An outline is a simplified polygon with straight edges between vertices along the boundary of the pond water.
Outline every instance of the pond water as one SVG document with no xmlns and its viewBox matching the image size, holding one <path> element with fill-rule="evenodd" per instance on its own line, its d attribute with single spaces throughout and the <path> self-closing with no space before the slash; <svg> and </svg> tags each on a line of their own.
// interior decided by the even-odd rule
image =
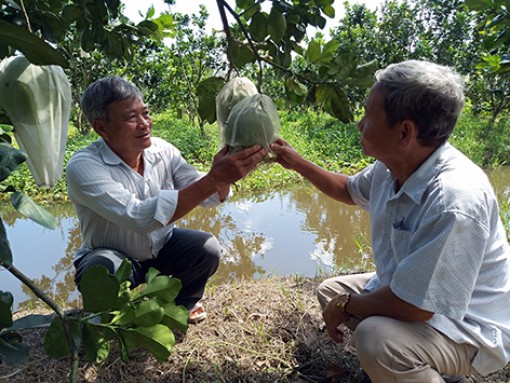
<svg viewBox="0 0 510 383">
<path fill-rule="evenodd" d="M 285 276 L 299 274 L 307 277 L 342 269 L 372 269 L 369 241 L 369 218 L 367 213 L 356 207 L 344 205 L 334 201 L 304 182 L 290 190 L 246 196 L 238 196 L 222 206 L 212 209 L 197 208 L 184 219 L 179 221 L 179 226 L 211 232 L 219 238 L 223 248 L 222 262 L 212 282 L 218 284 L 235 280 L 267 277 L 271 275 Z M 79 225 L 71 204 L 51 207 L 50 212 L 57 218 L 58 228 L 52 231 L 20 216 L 9 206 L 0 206 L 1 213 L 13 253 L 14 265 L 54 298 L 59 304 L 78 305 L 78 294 L 74 285 L 73 257 L 80 244 Z M 20 282 L 4 269 L 0 268 L 0 290 L 9 291 L 14 295 L 16 309 L 29 309 L 41 303 Z M 501 201 L 510 196 L 510 167 L 494 169 L 488 173 Z"/>
</svg>

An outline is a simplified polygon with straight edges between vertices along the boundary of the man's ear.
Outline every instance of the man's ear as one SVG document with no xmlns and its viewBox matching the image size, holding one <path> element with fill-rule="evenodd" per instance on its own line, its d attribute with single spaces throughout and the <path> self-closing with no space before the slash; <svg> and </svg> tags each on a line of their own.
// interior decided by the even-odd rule
<svg viewBox="0 0 510 383">
<path fill-rule="evenodd" d="M 413 120 L 407 119 L 401 122 L 399 127 L 400 131 L 400 142 L 403 147 L 408 147 L 412 145 L 418 141 L 417 139 L 418 133 L 418 128 L 416 124 Z"/>
<path fill-rule="evenodd" d="M 92 124 L 92 126 L 94 130 L 99 136 L 104 138 L 104 137 L 106 134 L 105 125 L 105 121 L 100 119 L 95 119 Z"/>
</svg>

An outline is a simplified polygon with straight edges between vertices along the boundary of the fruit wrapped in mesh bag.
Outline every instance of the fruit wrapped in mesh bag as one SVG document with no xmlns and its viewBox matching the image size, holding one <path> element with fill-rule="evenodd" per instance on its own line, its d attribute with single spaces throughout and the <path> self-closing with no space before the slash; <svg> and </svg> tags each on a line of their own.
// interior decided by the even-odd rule
<svg viewBox="0 0 510 383">
<path fill-rule="evenodd" d="M 25 56 L 19 55 L 5 58 L 0 61 L 0 106 L 6 113 L 14 127 L 14 135 L 21 150 L 28 154 L 27 163 L 30 171 L 38 186 L 53 187 L 55 182 L 61 179 L 68 132 L 68 125 L 72 100 L 70 84 L 63 69 L 59 66 L 53 65 L 38 66 L 30 63 Z"/>
<path fill-rule="evenodd" d="M 260 94 L 256 94 L 244 98 L 233 107 L 225 124 L 223 141 L 229 146 L 230 152 L 235 152 L 244 149 L 253 145 L 258 144 L 266 148 L 277 139 L 280 133 L 280 122 L 276 107 L 271 98 L 266 95 Z M 269 156 L 268 160 L 273 156 Z"/>
<path fill-rule="evenodd" d="M 219 149 L 223 148 L 225 144 L 224 135 L 225 124 L 232 109 L 239 101 L 248 96 L 258 94 L 258 91 L 254 83 L 249 79 L 245 77 L 236 77 L 227 82 L 221 89 L 216 97 L 216 114 L 219 132 Z"/>
</svg>

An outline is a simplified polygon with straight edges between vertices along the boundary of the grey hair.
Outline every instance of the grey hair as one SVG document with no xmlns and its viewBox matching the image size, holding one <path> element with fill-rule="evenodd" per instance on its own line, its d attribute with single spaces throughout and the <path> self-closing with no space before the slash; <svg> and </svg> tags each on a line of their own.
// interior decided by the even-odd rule
<svg viewBox="0 0 510 383">
<path fill-rule="evenodd" d="M 390 127 L 408 118 L 416 123 L 419 131 L 418 140 L 422 146 L 438 146 L 447 140 L 456 125 L 458 118 L 464 106 L 464 82 L 461 76 L 451 68 L 426 61 L 409 60 L 403 62 L 389 65 L 387 68 L 379 70 L 375 73 L 376 80 L 383 88 L 385 95 L 385 109 Z"/>
<path fill-rule="evenodd" d="M 143 99 L 141 92 L 134 84 L 118 76 L 110 76 L 98 80 L 94 82 L 86 89 L 81 98 L 80 103 L 81 109 L 88 122 L 92 124 L 94 120 L 99 119 L 109 120 L 108 108 L 111 103 L 132 98 L 138 98 Z"/>
</svg>

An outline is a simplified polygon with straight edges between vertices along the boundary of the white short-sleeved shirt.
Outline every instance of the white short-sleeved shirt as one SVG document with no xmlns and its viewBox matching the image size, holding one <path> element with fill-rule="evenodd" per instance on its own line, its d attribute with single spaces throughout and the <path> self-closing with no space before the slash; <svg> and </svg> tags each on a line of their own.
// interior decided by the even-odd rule
<svg viewBox="0 0 510 383">
<path fill-rule="evenodd" d="M 348 179 L 348 189 L 355 203 L 370 212 L 373 255 L 377 273 L 367 284 L 366 289 L 371 290 L 388 285 L 398 297 L 422 309 L 436 313 L 428 322 L 433 327 L 458 343 L 469 343 L 479 348 L 472 365 L 480 374 L 488 374 L 505 366 L 510 360 L 510 250 L 505 230 L 499 215 L 499 209 L 496 196 L 485 173 L 449 143 L 444 143 L 413 174 L 396 193 L 395 188 L 395 179 L 385 165 L 377 161 L 356 175 Z"/>
<path fill-rule="evenodd" d="M 151 146 L 144 151 L 144 175 L 142 176 L 122 161 L 109 147 L 104 140 L 100 139 L 73 155 L 67 165 L 66 174 L 69 196 L 75 207 L 81 228 L 82 245 L 75 257 L 80 257 L 95 248 L 104 247 L 118 250 L 134 259 L 143 260 L 155 257 L 171 235 L 174 225 L 168 223 L 176 209 L 179 190 L 201 178 L 204 174 L 186 162 L 176 147 L 161 139 L 153 137 Z M 214 206 L 220 203 L 219 197 L 216 193 L 200 204 L 204 206 Z"/>
</svg>

